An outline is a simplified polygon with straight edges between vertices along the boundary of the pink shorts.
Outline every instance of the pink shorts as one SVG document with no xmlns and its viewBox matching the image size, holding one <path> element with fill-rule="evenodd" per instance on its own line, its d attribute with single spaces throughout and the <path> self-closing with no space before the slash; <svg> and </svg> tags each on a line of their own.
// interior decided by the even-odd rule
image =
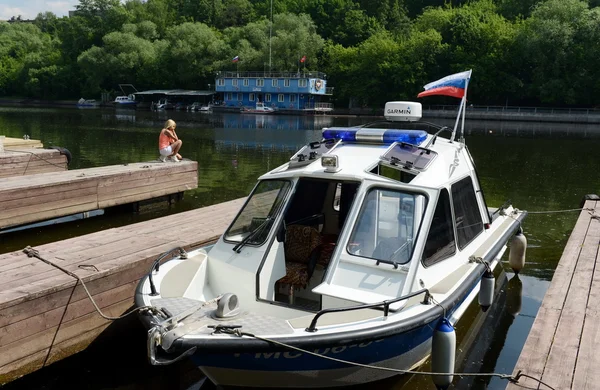
<svg viewBox="0 0 600 390">
<path fill-rule="evenodd" d="M 171 145 L 168 146 L 160 150 L 159 151 L 160 155 L 163 156 L 170 156 L 173 152 Z"/>
</svg>

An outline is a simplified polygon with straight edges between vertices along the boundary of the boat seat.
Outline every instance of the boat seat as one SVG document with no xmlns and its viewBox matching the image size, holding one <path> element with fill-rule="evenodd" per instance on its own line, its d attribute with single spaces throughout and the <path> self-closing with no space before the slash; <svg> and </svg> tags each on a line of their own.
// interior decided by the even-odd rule
<svg viewBox="0 0 600 390">
<path fill-rule="evenodd" d="M 326 269 L 330 262 L 338 237 L 337 235 L 332 235 L 322 235 L 322 241 L 319 256 L 317 262 L 317 266 Z"/>
<path fill-rule="evenodd" d="M 286 263 L 286 275 L 282 278 L 277 283 L 289 285 L 290 303 L 293 303 L 293 294 L 294 288 L 306 288 L 309 280 L 319 259 L 322 240 L 320 234 L 316 228 L 310 226 L 296 225 L 288 225 L 286 232 L 286 237 L 284 247 Z"/>
</svg>

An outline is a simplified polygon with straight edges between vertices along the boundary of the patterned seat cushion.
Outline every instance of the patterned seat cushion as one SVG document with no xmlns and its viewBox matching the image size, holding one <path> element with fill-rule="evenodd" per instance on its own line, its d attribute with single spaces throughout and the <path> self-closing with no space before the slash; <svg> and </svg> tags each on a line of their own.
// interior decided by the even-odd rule
<svg viewBox="0 0 600 390">
<path fill-rule="evenodd" d="M 287 227 L 286 235 L 285 252 L 286 262 L 290 262 L 308 264 L 312 253 L 321 243 L 321 237 L 318 231 L 314 228 L 310 226 L 295 225 L 291 225 Z"/>
<path fill-rule="evenodd" d="M 304 288 L 307 286 L 309 277 L 308 276 L 308 268 L 306 264 L 287 262 L 286 265 L 286 275 L 277 282 L 284 284 L 289 284 L 295 286 L 300 286 Z"/>
<path fill-rule="evenodd" d="M 309 279 L 312 272 L 309 267 L 312 258 L 318 254 L 316 251 L 321 244 L 321 237 L 318 231 L 314 227 L 299 225 L 291 225 L 287 227 L 285 246 L 286 270 L 286 275 L 277 282 L 284 284 L 289 284 L 306 288 Z M 313 261 L 313 269 L 314 267 L 314 259 Z"/>
</svg>

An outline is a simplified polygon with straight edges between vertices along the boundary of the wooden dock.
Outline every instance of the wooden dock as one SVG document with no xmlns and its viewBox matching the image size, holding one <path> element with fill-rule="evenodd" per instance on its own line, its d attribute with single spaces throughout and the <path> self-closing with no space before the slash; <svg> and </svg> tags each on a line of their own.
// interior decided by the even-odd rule
<svg viewBox="0 0 600 390">
<path fill-rule="evenodd" d="M 187 160 L 163 163 L 157 160 L 152 162 L 119 165 L 4 178 L 0 179 L 0 229 L 21 225 L 84 212 L 156 198 L 197 188 L 198 183 L 197 162 Z"/>
<path fill-rule="evenodd" d="M 41 368 L 84 349 L 110 324 L 97 313 L 76 278 L 19 251 L 0 255 L 0 385 Z M 139 279 L 148 272 L 151 264 L 160 254 L 179 246 L 190 249 L 215 241 L 225 230 L 243 203 L 244 198 L 144 222 L 35 247 L 41 257 L 65 268 L 81 277 L 104 314 L 112 316 L 120 315 L 133 305 L 133 295 Z"/>
<path fill-rule="evenodd" d="M 4 149 L 23 148 L 43 148 L 43 144 L 40 140 L 5 137 L 3 143 Z"/>
<path fill-rule="evenodd" d="M 0 178 L 28 175 L 43 173 L 66 171 L 68 162 L 66 155 L 55 149 L 49 149 L 26 147 L 15 147 L 5 148 L 5 152 L 0 152 Z"/>
<path fill-rule="evenodd" d="M 544 299 L 515 368 L 514 374 L 521 370 L 525 374 L 538 378 L 556 390 L 571 389 L 575 390 L 600 389 L 600 355 L 597 350 L 600 339 L 600 268 L 599 264 L 600 220 L 600 201 L 587 200 L 584 207 L 594 209 L 593 213 L 583 209 L 568 241 Z M 522 377 L 517 384 L 509 384 L 506 389 L 511 390 L 547 388 L 534 380 Z"/>
</svg>

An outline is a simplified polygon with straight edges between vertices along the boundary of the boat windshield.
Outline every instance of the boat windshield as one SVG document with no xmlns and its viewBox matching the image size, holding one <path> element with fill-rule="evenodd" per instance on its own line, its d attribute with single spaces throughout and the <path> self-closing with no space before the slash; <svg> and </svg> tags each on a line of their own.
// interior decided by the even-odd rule
<svg viewBox="0 0 600 390">
<path fill-rule="evenodd" d="M 230 242 L 240 242 L 248 237 L 244 244 L 251 245 L 262 245 L 265 241 L 270 231 L 276 216 L 281 209 L 286 195 L 290 187 L 290 182 L 282 180 L 265 180 L 260 182 L 250 196 L 247 202 L 225 234 L 224 239 Z"/>
<path fill-rule="evenodd" d="M 412 256 L 414 241 L 424 213 L 427 201 L 425 196 L 421 194 L 374 188 L 370 190 L 365 199 L 347 247 L 348 252 L 352 255 L 373 259 L 381 262 L 403 264 L 409 261 Z"/>
</svg>

